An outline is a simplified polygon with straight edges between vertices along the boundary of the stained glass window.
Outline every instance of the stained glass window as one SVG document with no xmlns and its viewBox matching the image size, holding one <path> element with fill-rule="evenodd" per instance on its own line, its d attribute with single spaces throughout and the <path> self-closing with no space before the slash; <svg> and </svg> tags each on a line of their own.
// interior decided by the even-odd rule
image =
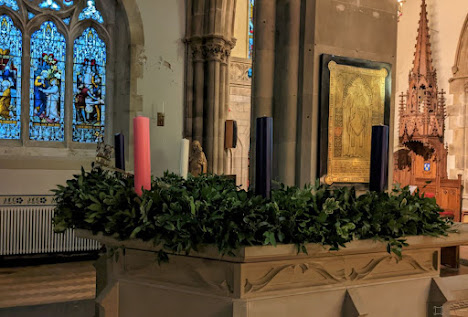
<svg viewBox="0 0 468 317">
<path fill-rule="evenodd" d="M 61 9 L 60 5 L 58 5 L 56 1 L 52 0 L 45 0 L 39 4 L 40 9 L 41 8 L 48 9 L 58 10 L 57 11 Z"/>
<path fill-rule="evenodd" d="M 21 108 L 21 73 L 22 51 L 22 34 L 20 30 L 14 26 L 13 21 L 7 15 L 0 15 L 0 22 L 0 86 L 1 90 L 0 105 L 0 139 L 20 139 L 21 124 L 20 120 Z"/>
<path fill-rule="evenodd" d="M 65 37 L 58 31 L 56 26 L 53 22 L 47 21 L 41 25 L 40 29 L 32 34 L 31 41 L 30 98 L 30 116 L 29 131 L 31 140 L 46 141 L 64 141 L 64 123 L 65 69 L 66 47 Z"/>
<path fill-rule="evenodd" d="M 0 15 L 0 140 L 28 140 L 38 141 L 47 146 L 47 142 L 65 142 L 68 146 L 71 142 L 94 143 L 103 136 L 107 119 L 106 114 L 107 75 L 106 70 L 107 48 L 103 36 L 94 27 L 89 27 L 75 39 L 67 38 L 68 34 L 59 31 L 64 24 L 74 29 L 84 20 L 92 20 L 98 23 L 104 23 L 103 15 L 97 9 L 96 0 L 0 0 L 0 5 L 16 11 L 20 10 L 21 1 L 26 4 L 24 15 L 18 16 L 22 25 L 40 15 L 52 15 L 64 22 L 57 25 L 49 19 L 36 28 L 24 35 L 30 42 L 30 51 L 27 55 L 30 60 L 27 69 L 23 69 L 22 41 L 23 37 L 22 31 L 13 23 L 13 19 L 6 14 Z M 29 80 L 29 92 L 22 91 L 22 79 Z M 23 104 L 28 101 L 21 99 L 29 93 L 29 107 Z M 74 46 L 67 51 L 67 43 L 72 41 Z M 66 71 L 69 75 L 70 82 L 66 82 Z M 72 136 L 65 140 L 65 135 Z M 21 116 L 28 112 L 29 108 L 29 115 Z M 71 18 L 76 15 L 79 19 Z M 73 60 L 67 63 L 68 58 Z"/>
<path fill-rule="evenodd" d="M 248 35 L 249 45 L 248 57 L 251 58 L 252 58 L 253 50 L 253 45 L 254 25 L 254 4 L 255 0 L 249 0 L 249 31 Z"/>
<path fill-rule="evenodd" d="M 12 9 L 13 10 L 18 11 L 19 9 L 19 7 L 16 1 L 17 0 L 0 0 L 0 5 L 4 5 Z"/>
<path fill-rule="evenodd" d="M 104 132 L 105 121 L 105 117 L 106 73 L 106 46 L 99 36 L 94 28 L 87 28 L 74 42 L 74 71 L 73 75 L 74 81 L 74 92 L 73 129 L 73 142 L 79 142 L 90 143 L 97 142 Z"/>
<path fill-rule="evenodd" d="M 100 12 L 96 9 L 94 0 L 87 0 L 87 5 L 80 14 L 79 16 L 79 20 L 92 19 L 93 19 L 100 23 L 104 23 L 103 17 L 102 16 Z"/>
</svg>

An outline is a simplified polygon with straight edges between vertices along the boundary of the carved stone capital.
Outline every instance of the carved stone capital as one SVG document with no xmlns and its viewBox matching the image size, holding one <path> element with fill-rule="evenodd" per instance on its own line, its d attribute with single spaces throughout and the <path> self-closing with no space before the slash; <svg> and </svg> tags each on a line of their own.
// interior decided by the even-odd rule
<svg viewBox="0 0 468 317">
<path fill-rule="evenodd" d="M 202 40 L 197 38 L 195 39 L 191 39 L 186 41 L 186 43 L 190 46 L 192 55 L 192 58 L 194 62 L 203 62 L 204 60 L 204 53 L 202 41 Z"/>
<path fill-rule="evenodd" d="M 222 62 L 224 57 L 226 53 L 226 46 L 224 42 L 222 41 L 211 41 L 204 44 L 204 51 L 205 57 L 207 61 L 217 61 Z"/>
<path fill-rule="evenodd" d="M 227 44 L 225 47 L 224 54 L 222 55 L 222 59 L 221 61 L 223 65 L 227 65 L 228 63 L 229 58 L 231 54 L 231 45 Z"/>
</svg>

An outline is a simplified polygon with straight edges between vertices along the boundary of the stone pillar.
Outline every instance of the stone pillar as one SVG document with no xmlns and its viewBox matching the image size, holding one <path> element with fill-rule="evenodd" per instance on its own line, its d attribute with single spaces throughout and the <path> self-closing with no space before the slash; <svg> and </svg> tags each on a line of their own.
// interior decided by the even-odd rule
<svg viewBox="0 0 468 317">
<path fill-rule="evenodd" d="M 225 168 L 226 153 L 224 149 L 224 126 L 227 114 L 228 76 L 229 69 L 227 65 L 230 52 L 235 44 L 235 40 L 232 36 L 234 24 L 235 0 L 192 0 L 188 5 L 188 19 L 191 19 L 191 26 L 187 31 L 187 42 L 193 53 L 186 74 L 192 76 L 193 84 L 187 79 L 186 92 L 186 128 L 192 125 L 192 129 L 185 128 L 184 137 L 201 142 L 208 162 L 208 172 L 216 174 L 226 173 Z"/>
<path fill-rule="evenodd" d="M 273 117 L 273 102 L 274 88 L 275 66 L 275 43 L 276 21 L 276 0 L 256 0 L 254 8 L 254 48 L 253 57 L 254 63 L 253 67 L 252 90 L 251 130 L 250 155 L 250 173 L 251 183 L 254 184 L 255 166 L 256 128 L 255 124 L 256 118 L 265 116 L 269 117 Z M 274 128 L 276 123 L 273 122 Z"/>
<path fill-rule="evenodd" d="M 254 120 L 258 117 L 266 116 L 273 117 L 273 97 L 275 69 L 275 39 L 276 17 L 276 0 L 256 0 L 254 10 L 254 55 L 253 92 L 253 102 L 255 106 L 252 109 Z"/>
<path fill-rule="evenodd" d="M 202 46 L 201 42 L 198 41 L 192 44 L 193 62 L 193 109 L 191 112 L 193 113 L 192 122 L 192 139 L 197 140 L 203 144 L 203 114 L 204 92 L 204 62 Z"/>
<path fill-rule="evenodd" d="M 216 136 L 219 138 L 218 143 L 218 167 L 219 173 L 229 174 L 229 171 L 227 169 L 227 165 L 225 161 L 227 157 L 227 154 L 224 148 L 225 138 L 225 121 L 227 118 L 227 107 L 226 96 L 228 92 L 229 88 L 226 76 L 228 70 L 227 66 L 228 62 L 229 50 L 226 46 L 222 58 L 220 68 L 220 82 L 219 105 L 218 135 Z"/>
<path fill-rule="evenodd" d="M 283 80 L 275 82 L 275 98 L 273 114 L 274 122 L 274 143 L 273 150 L 274 154 L 273 167 L 273 179 L 279 180 L 289 185 L 294 185 L 296 182 L 296 154 L 298 118 L 298 88 L 299 66 L 300 28 L 301 0 L 284 0 L 278 2 L 277 6 L 276 23 L 278 29 L 282 30 L 277 37 L 276 48 L 275 76 Z"/>
<path fill-rule="evenodd" d="M 258 0 L 255 5 L 254 63 L 253 80 L 253 95 L 251 145 L 251 153 L 255 148 L 255 118 L 263 116 L 272 116 L 274 129 L 274 147 L 273 179 L 292 185 L 296 184 L 296 169 L 298 109 L 299 52 L 300 46 L 301 0 Z"/>
</svg>

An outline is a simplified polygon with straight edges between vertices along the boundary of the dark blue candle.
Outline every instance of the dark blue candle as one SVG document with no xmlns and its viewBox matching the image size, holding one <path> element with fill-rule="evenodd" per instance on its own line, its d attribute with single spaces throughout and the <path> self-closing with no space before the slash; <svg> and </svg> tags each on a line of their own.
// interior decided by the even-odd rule
<svg viewBox="0 0 468 317">
<path fill-rule="evenodd" d="M 270 198 L 271 194 L 272 159 L 273 157 L 273 118 L 269 117 L 262 117 L 256 119 L 256 167 L 255 188 L 256 194 L 261 195 L 266 198 Z"/>
<path fill-rule="evenodd" d="M 388 166 L 389 144 L 389 127 L 384 125 L 379 126 L 373 126 L 372 129 L 371 152 L 371 157 L 370 180 L 369 189 L 372 191 L 383 192 L 387 186 L 388 180 Z"/>
<path fill-rule="evenodd" d="M 124 139 L 124 135 L 119 133 L 115 135 L 115 142 L 114 146 L 115 150 L 115 167 L 118 169 L 125 170 L 125 160 Z"/>
</svg>

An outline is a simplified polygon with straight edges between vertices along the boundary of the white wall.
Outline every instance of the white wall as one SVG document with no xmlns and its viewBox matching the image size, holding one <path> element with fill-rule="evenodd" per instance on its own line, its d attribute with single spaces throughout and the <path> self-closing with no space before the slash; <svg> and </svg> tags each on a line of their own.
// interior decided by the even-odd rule
<svg viewBox="0 0 468 317">
<path fill-rule="evenodd" d="M 452 76 L 452 67 L 454 64 L 455 56 L 459 38 L 464 21 L 468 12 L 468 0 L 426 0 L 427 6 L 430 32 L 433 56 L 433 63 L 438 75 L 438 84 L 439 90 L 443 89 L 448 92 L 449 84 L 449 80 Z M 398 106 L 398 95 L 408 89 L 408 75 L 413 63 L 419 18 L 421 7 L 421 0 L 407 0 L 403 8 L 403 15 L 400 19 L 398 27 L 397 71 L 396 88 L 395 94 Z M 452 140 L 452 132 L 448 129 L 446 132 L 446 143 L 450 144 Z M 451 105 L 453 98 L 447 94 L 447 104 Z M 452 169 L 453 160 L 449 159 L 449 164 L 448 169 Z M 395 133 L 395 137 L 398 137 L 397 123 L 396 122 Z M 396 107 L 396 116 L 398 116 L 398 107 Z M 394 147 L 398 146 L 397 142 Z"/>
<path fill-rule="evenodd" d="M 138 93 L 143 99 L 143 115 L 153 117 L 151 125 L 152 170 L 154 175 L 159 176 L 166 170 L 179 172 L 180 148 L 182 140 L 183 120 L 184 84 L 184 67 L 185 47 L 182 41 L 185 35 L 185 0 L 156 1 L 152 0 L 137 0 L 144 27 L 145 48 L 142 54 L 146 59 L 143 65 L 143 78 L 138 81 Z M 157 112 L 163 112 L 163 101 L 165 105 L 165 126 L 157 127 Z"/>
</svg>

